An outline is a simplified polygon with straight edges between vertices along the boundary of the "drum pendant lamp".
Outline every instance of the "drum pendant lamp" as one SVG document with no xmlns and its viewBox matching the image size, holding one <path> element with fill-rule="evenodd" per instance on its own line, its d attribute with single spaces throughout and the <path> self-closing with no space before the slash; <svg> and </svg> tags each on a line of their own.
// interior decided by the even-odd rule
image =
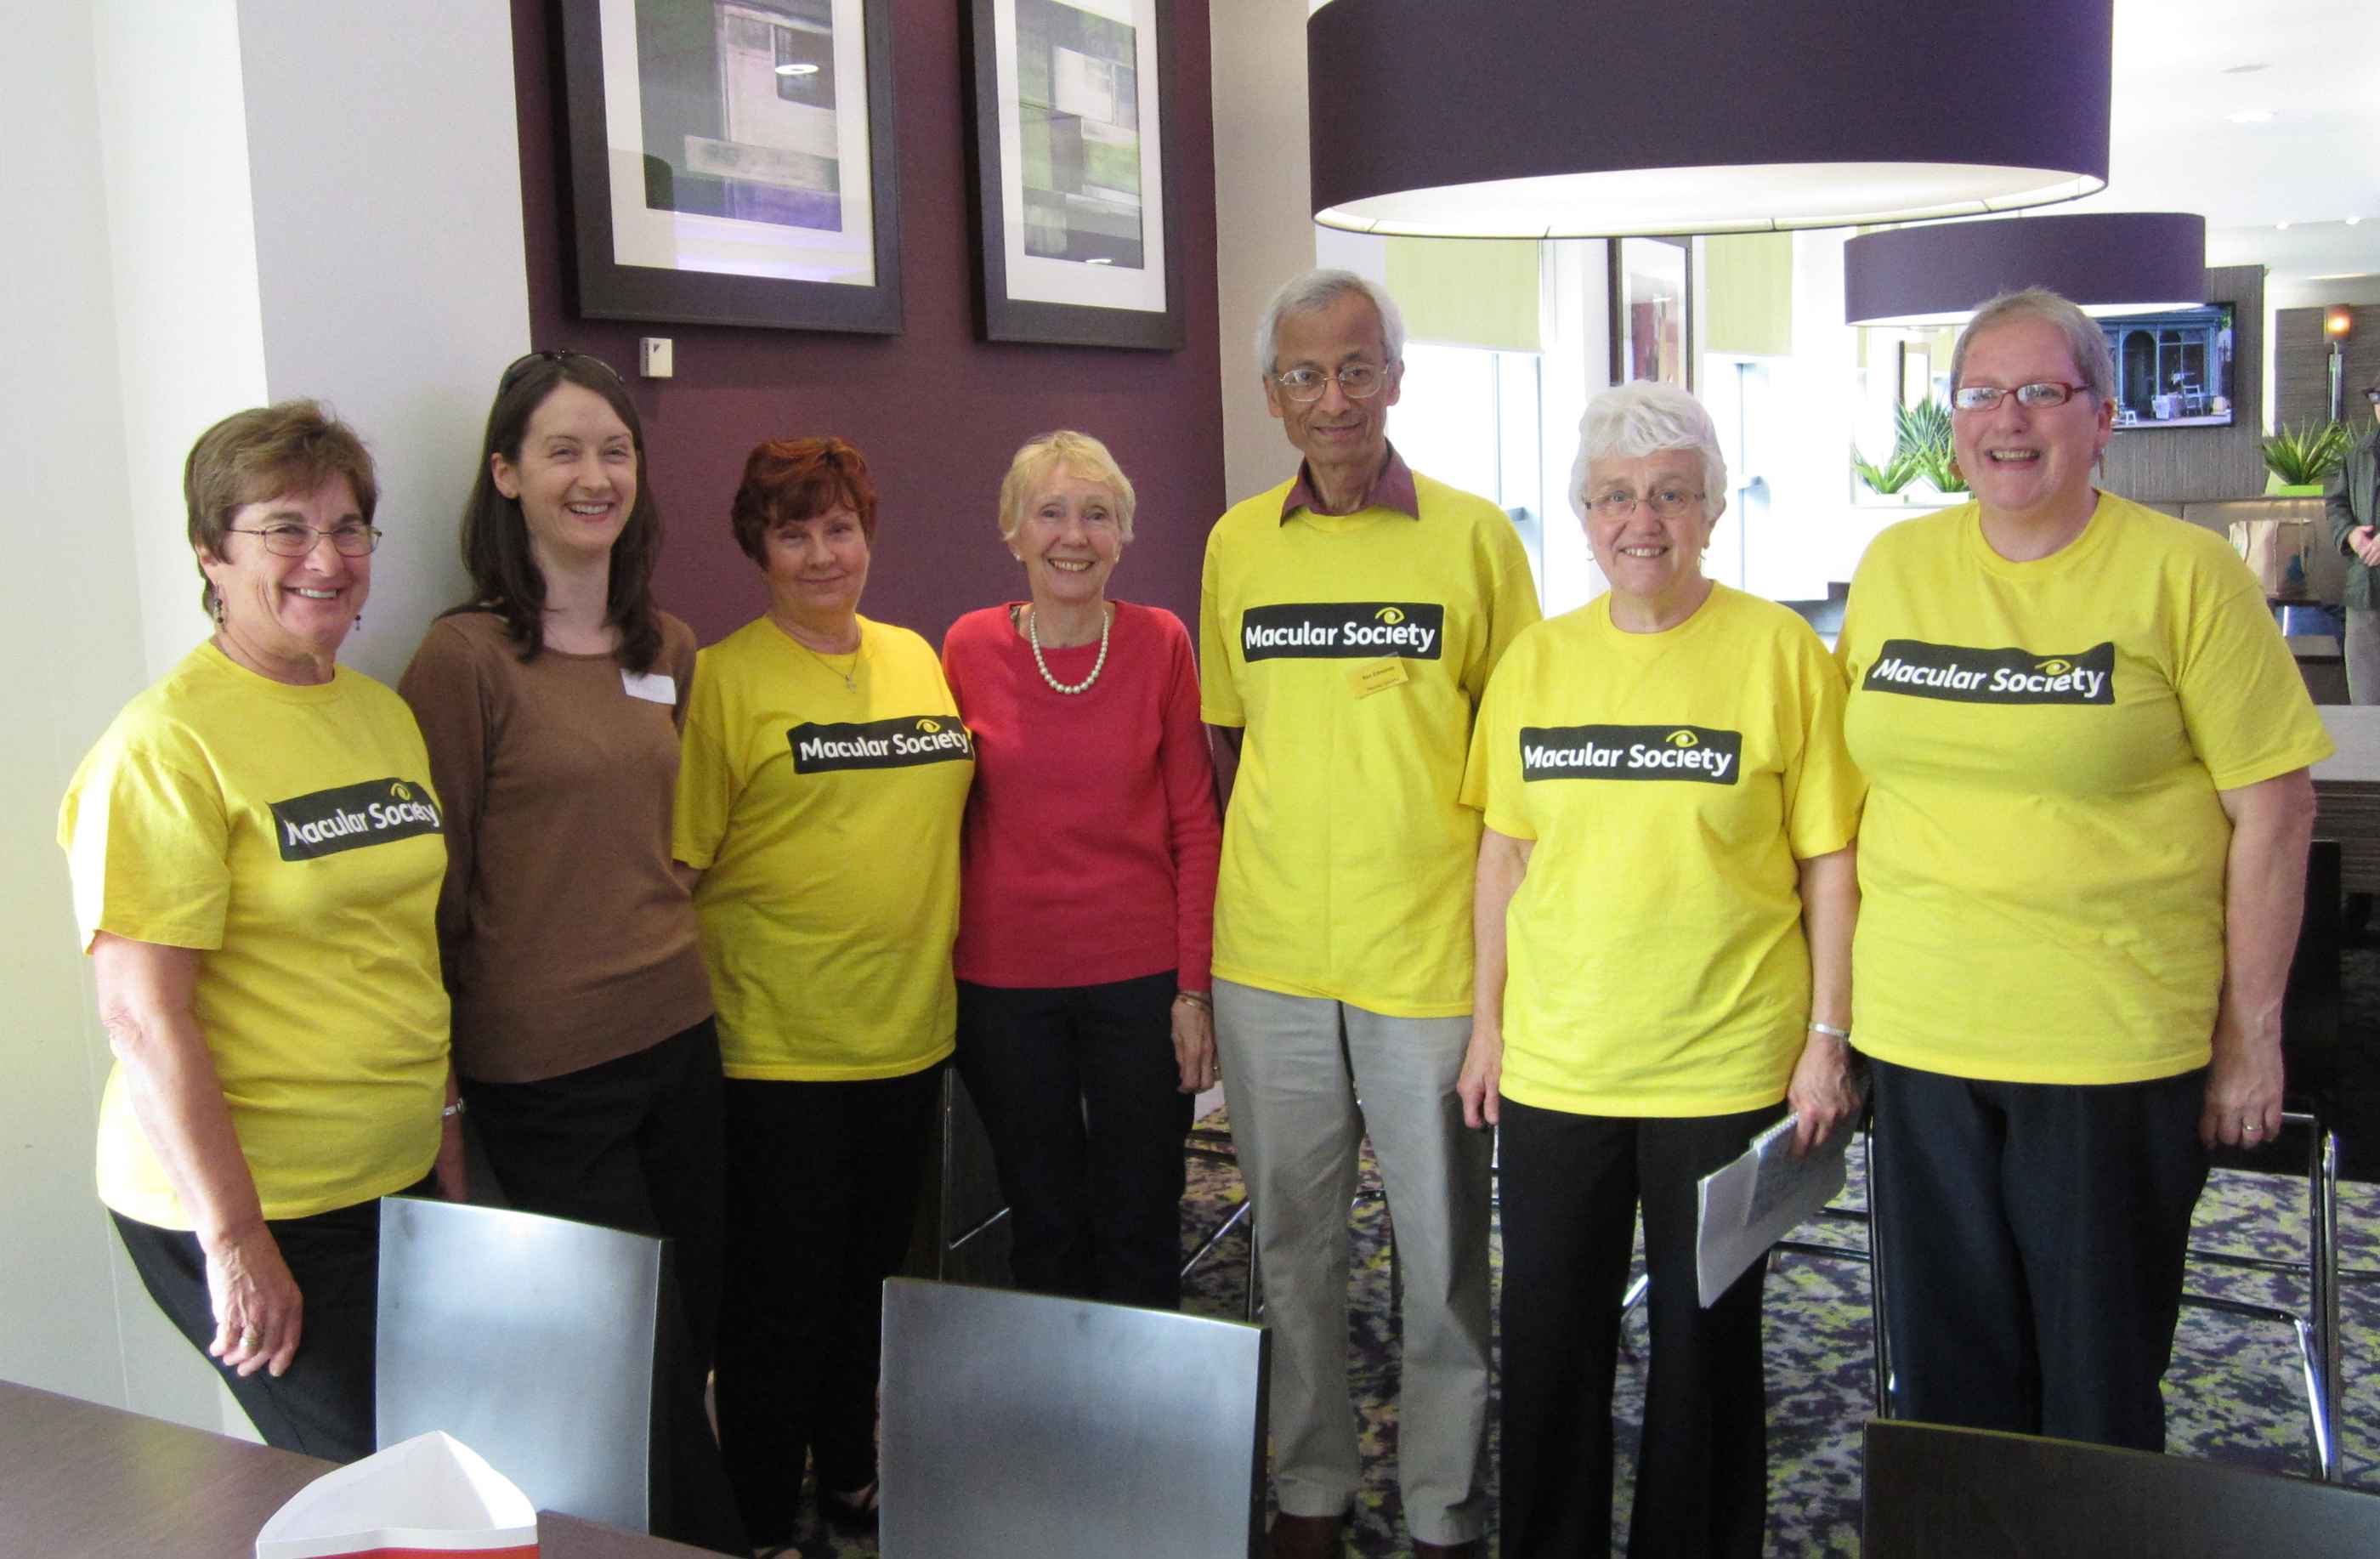
<svg viewBox="0 0 2380 1559">
<path fill-rule="evenodd" d="M 1936 224 L 1862 235 L 1849 239 L 1844 251 L 1846 322 L 1854 324 L 1919 325 L 1961 323 L 1994 294 L 2028 286 L 2045 286 L 2094 313 L 2135 314 L 2193 307 L 2205 302 L 2205 221 L 2201 215 L 2173 213 L 2090 213 Z"/>
<path fill-rule="evenodd" d="M 1557 238 L 1765 231 L 1992 213 L 2080 198 L 2107 183 L 2113 0 L 2006 0 L 1955 6 L 1929 0 L 1330 0 L 1308 18 L 1311 188 L 1317 223 L 1354 231 L 1427 237 Z"/>
</svg>

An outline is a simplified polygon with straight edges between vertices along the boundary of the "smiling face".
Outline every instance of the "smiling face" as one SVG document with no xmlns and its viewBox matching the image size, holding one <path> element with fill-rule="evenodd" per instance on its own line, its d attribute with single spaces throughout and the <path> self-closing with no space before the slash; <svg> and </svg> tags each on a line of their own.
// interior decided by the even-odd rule
<svg viewBox="0 0 2380 1559">
<path fill-rule="evenodd" d="M 869 546 L 858 518 L 849 507 L 839 505 L 821 515 L 781 523 L 766 534 L 763 567 L 771 597 L 771 614 L 781 622 L 811 636 L 839 640 L 847 635 L 868 575 Z"/>
<path fill-rule="evenodd" d="M 1123 550 L 1117 497 L 1101 477 L 1059 465 L 1037 483 L 1009 545 L 1025 566 L 1033 602 L 1043 607 L 1094 604 L 1102 600 L 1106 582 Z"/>
<path fill-rule="evenodd" d="M 492 478 L 500 493 L 518 502 L 534 556 L 542 571 L 610 553 L 634 508 L 638 484 L 638 457 L 631 432 L 601 395 L 566 380 L 557 384 L 530 416 L 516 464 L 499 451 L 490 456 Z"/>
<path fill-rule="evenodd" d="M 1633 509 L 1623 518 L 1609 518 L 1600 507 L 1588 507 L 1585 525 L 1594 558 L 1620 598 L 1657 619 L 1686 615 L 1700 602 L 1705 588 L 1700 557 L 1709 541 L 1718 508 L 1705 496 L 1705 465 L 1698 449 L 1672 449 L 1635 457 L 1606 457 L 1590 462 L 1585 495 L 1589 505 L 1614 494 L 1635 498 Z M 1660 493 L 1693 495 L 1679 513 L 1662 516 L 1648 500 Z"/>
<path fill-rule="evenodd" d="M 1953 412 L 1953 442 L 1959 467 L 1988 518 L 2065 523 L 2086 518 L 2096 500 L 2092 489 L 2092 469 L 2111 435 L 2113 406 L 2085 390 L 2058 407 L 2027 408 L 2008 394 L 1993 410 Z M 2079 384 L 2084 377 L 2060 331 L 2044 320 L 2019 317 L 1979 333 L 1967 343 L 1959 388 L 1987 386 L 2010 391 L 2033 383 Z"/>
<path fill-rule="evenodd" d="M 302 524 L 325 533 L 342 524 L 364 524 L 352 486 L 345 476 L 333 476 L 308 493 L 281 495 L 242 506 L 232 516 L 220 553 L 200 553 L 200 564 L 222 603 L 221 637 L 226 652 L 246 666 L 276 680 L 298 684 L 327 682 L 334 673 L 335 655 L 369 595 L 371 555 L 342 555 L 323 534 L 303 556 L 285 557 L 269 552 L 261 536 L 242 533 L 278 524 Z"/>
<path fill-rule="evenodd" d="M 1269 410 L 1282 421 L 1287 438 L 1315 468 L 1369 474 L 1378 469 L 1386 456 L 1386 415 L 1401 394 L 1401 366 L 1388 362 L 1380 317 L 1370 299 L 1357 291 L 1340 295 L 1321 311 L 1286 316 L 1280 321 L 1275 338 L 1274 373 L 1306 366 L 1328 375 L 1358 361 L 1387 371 L 1379 392 L 1364 399 L 1351 399 L 1332 378 L 1318 399 L 1300 404 L 1288 398 L 1274 381 L 1265 382 Z"/>
</svg>

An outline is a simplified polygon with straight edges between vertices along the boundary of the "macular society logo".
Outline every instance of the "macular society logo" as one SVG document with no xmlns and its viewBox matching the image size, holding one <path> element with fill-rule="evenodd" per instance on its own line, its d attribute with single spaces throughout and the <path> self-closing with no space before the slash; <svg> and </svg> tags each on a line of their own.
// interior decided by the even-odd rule
<svg viewBox="0 0 2380 1559">
<path fill-rule="evenodd" d="M 1363 602 L 1277 604 L 1245 609 L 1242 619 L 1243 656 L 1247 663 L 1274 658 L 1334 658 L 1370 659 L 1386 656 L 1425 660 L 1441 659 L 1445 609 L 1442 603 Z"/>
<path fill-rule="evenodd" d="M 788 734 L 797 773 L 808 774 L 856 769 L 886 769 L 972 759 L 970 735 L 955 715 L 928 715 L 893 718 L 863 723 L 806 724 L 792 728 Z"/>
<path fill-rule="evenodd" d="M 280 856 L 285 860 L 313 859 L 353 849 L 443 832 L 441 817 L 421 786 L 392 777 L 328 789 L 271 803 Z"/>
<path fill-rule="evenodd" d="M 2002 705 L 2112 705 L 2114 647 L 2111 640 L 2077 653 L 2046 653 L 2017 648 L 1983 649 L 1906 639 L 1888 639 L 1862 680 L 1862 688 L 1944 700 Z"/>
<path fill-rule="evenodd" d="M 1731 786 L 1738 782 L 1742 739 L 1740 732 L 1691 725 L 1591 725 L 1556 727 L 1523 726 L 1519 737 L 1524 781 L 1560 779 L 1672 780 Z"/>
</svg>

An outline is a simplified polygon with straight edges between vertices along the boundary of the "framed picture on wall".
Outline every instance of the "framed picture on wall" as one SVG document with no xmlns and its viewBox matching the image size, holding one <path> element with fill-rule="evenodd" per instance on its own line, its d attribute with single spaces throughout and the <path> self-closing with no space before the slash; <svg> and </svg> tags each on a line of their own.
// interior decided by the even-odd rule
<svg viewBox="0 0 2380 1559">
<path fill-rule="evenodd" d="M 897 334 L 903 323 L 891 57 L 891 0 L 564 0 L 559 7 L 578 312 L 589 318 Z"/>
<path fill-rule="evenodd" d="M 1693 389 L 1691 349 L 1691 239 L 1680 238 L 1625 238 L 1609 240 L 1611 374 L 1614 384 L 1639 380 L 1664 382 Z"/>
<path fill-rule="evenodd" d="M 1172 0 L 965 0 L 971 186 L 978 332 L 987 340 L 1160 349 L 1179 349 L 1186 338 L 1171 197 L 1176 178 L 1168 150 L 1162 69 Z"/>
<path fill-rule="evenodd" d="M 1900 405 L 1910 408 L 1923 406 L 1933 398 L 1931 354 L 1928 345 L 1902 340 L 1899 345 L 1899 391 Z"/>
</svg>

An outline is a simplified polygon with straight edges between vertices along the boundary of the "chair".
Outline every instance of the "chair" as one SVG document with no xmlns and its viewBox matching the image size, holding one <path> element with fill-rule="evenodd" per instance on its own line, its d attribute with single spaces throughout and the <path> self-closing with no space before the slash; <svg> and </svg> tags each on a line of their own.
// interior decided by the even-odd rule
<svg viewBox="0 0 2380 1559">
<path fill-rule="evenodd" d="M 1261 1294 L 1255 1232 L 1251 1219 L 1253 1200 L 1244 1194 L 1241 1202 L 1216 1226 L 1181 1267 L 1180 1274 L 1184 1280 L 1236 1228 L 1247 1223 L 1246 1293 L 1245 1317 L 1250 1323 L 1257 1321 L 1261 1308 Z M 1189 1160 L 1237 1165 L 1236 1154 L 1229 1128 L 1194 1125 L 1187 1135 L 1184 1151 Z"/>
<path fill-rule="evenodd" d="M 1261 1328 L 1174 1312 L 895 1277 L 885 1285 L 881 1391 L 880 1551 L 885 1559 L 1251 1559 L 1262 1543 L 1262 1492 L 1269 1334 Z"/>
<path fill-rule="evenodd" d="M 1865 1433 L 1862 1553 L 1869 1559 L 2196 1559 L 2200 1556 L 2288 1554 L 2292 1559 L 2366 1559 L 2380 1549 L 2380 1494 L 2203 1461 L 2062 1441 L 1903 1421 L 1874 1420 Z"/>
<path fill-rule="evenodd" d="M 376 1371 L 377 1443 L 383 1448 L 430 1430 L 443 1430 L 476 1451 L 521 1488 L 536 1506 L 646 1531 L 653 1502 L 652 1458 L 658 1327 L 665 1264 L 665 1242 L 655 1237 L 519 1212 L 395 1196 L 382 1201 Z"/>
</svg>

